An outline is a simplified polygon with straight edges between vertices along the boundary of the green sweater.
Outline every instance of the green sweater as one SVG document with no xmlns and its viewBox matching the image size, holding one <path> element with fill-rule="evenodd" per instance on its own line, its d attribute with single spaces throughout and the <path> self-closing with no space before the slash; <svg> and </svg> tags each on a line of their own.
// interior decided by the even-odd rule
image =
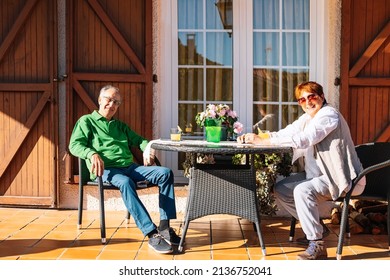
<svg viewBox="0 0 390 280">
<path fill-rule="evenodd" d="M 72 155 L 85 159 L 88 169 L 91 170 L 91 162 L 90 160 L 93 154 L 98 153 L 104 162 L 105 168 L 110 167 L 126 167 L 133 163 L 133 156 L 130 149 L 131 146 L 138 146 L 143 152 L 146 147 L 148 141 L 136 133 L 126 124 L 118 120 L 113 119 L 109 121 L 98 113 L 96 110 L 90 114 L 82 116 L 76 123 L 71 136 L 69 145 L 69 149 Z M 94 179 L 95 177 L 92 173 L 90 178 Z"/>
</svg>

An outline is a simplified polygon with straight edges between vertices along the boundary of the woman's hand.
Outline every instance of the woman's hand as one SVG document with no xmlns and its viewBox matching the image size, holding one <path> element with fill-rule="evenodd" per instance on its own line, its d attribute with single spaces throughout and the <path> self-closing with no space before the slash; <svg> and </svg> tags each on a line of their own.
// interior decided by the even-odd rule
<svg viewBox="0 0 390 280">
<path fill-rule="evenodd" d="M 241 144 L 269 144 L 269 140 L 268 138 L 260 137 L 259 135 L 252 133 L 248 133 L 243 135 L 242 135 L 237 138 L 237 142 Z"/>
<path fill-rule="evenodd" d="M 104 171 L 104 163 L 100 156 L 96 153 L 92 155 L 91 160 L 91 172 L 95 174 L 97 176 L 102 176 Z"/>
</svg>

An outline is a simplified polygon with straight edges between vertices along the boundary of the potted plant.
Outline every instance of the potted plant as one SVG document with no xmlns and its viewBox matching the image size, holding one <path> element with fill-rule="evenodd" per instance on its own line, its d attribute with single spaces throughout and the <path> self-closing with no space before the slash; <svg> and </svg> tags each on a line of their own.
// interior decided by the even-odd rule
<svg viewBox="0 0 390 280">
<path fill-rule="evenodd" d="M 198 113 L 195 118 L 196 122 L 201 128 L 206 127 L 216 127 L 220 126 L 222 131 L 226 130 L 225 134 L 222 133 L 221 140 L 227 140 L 229 134 L 230 138 L 234 138 L 237 134 L 242 132 L 244 126 L 238 121 L 238 117 L 236 112 L 230 109 L 229 105 L 223 104 L 216 105 L 214 104 L 210 104 L 206 106 L 206 110 Z"/>
</svg>

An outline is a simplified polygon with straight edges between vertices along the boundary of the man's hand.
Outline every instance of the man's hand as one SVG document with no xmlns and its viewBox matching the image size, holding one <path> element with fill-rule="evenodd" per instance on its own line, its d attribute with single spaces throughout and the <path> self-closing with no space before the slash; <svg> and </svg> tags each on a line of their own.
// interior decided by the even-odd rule
<svg viewBox="0 0 390 280">
<path fill-rule="evenodd" d="M 91 172 L 95 174 L 97 176 L 102 176 L 104 171 L 104 163 L 100 156 L 96 153 L 92 155 L 91 160 L 92 165 L 91 166 Z"/>
<path fill-rule="evenodd" d="M 154 156 L 148 156 L 150 157 L 144 156 L 143 158 L 144 166 L 149 166 L 154 165 L 155 161 L 154 163 Z"/>
<path fill-rule="evenodd" d="M 149 153 L 145 152 L 143 154 L 143 160 L 144 166 L 150 166 L 155 164 L 155 150 L 151 148 L 150 149 Z"/>
</svg>

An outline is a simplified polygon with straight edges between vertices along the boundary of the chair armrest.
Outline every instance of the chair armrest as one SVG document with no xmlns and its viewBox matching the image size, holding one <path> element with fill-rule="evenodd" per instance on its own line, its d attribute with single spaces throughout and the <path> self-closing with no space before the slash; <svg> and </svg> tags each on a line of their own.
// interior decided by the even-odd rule
<svg viewBox="0 0 390 280">
<path fill-rule="evenodd" d="M 353 181 L 352 187 L 348 193 L 352 194 L 352 192 L 354 189 L 356 185 L 363 177 L 372 172 L 383 168 L 390 167 L 390 160 L 387 160 L 380 163 L 367 167 L 360 172 L 356 178 Z"/>
</svg>

